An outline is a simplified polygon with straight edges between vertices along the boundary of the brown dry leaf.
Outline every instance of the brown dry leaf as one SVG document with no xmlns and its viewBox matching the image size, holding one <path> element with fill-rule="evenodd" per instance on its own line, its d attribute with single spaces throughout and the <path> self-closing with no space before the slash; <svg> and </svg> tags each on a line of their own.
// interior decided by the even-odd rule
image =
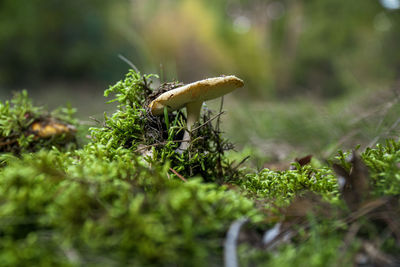
<svg viewBox="0 0 400 267">
<path fill-rule="evenodd" d="M 323 201 L 321 196 L 311 192 L 307 192 L 305 195 L 296 197 L 288 207 L 284 210 L 285 222 L 289 222 L 295 219 L 305 219 L 310 213 L 317 214 L 324 217 L 331 215 L 331 207 L 329 203 Z"/>
<path fill-rule="evenodd" d="M 279 171 L 290 170 L 295 170 L 296 168 L 296 167 L 292 165 L 291 166 L 289 162 L 277 162 L 275 163 L 267 163 L 262 167 L 267 168 L 273 170 Z M 296 158 L 295 157 L 294 162 L 300 163 L 298 164 L 302 167 L 310 163 L 313 156 L 312 155 L 308 155 L 300 158 Z"/>
<path fill-rule="evenodd" d="M 310 163 L 313 156 L 312 155 L 309 155 L 305 156 L 301 158 L 295 158 L 295 162 L 299 163 L 301 165 L 299 166 L 304 166 Z"/>
<path fill-rule="evenodd" d="M 369 196 L 370 191 L 369 188 L 369 175 L 368 170 L 366 166 L 362 161 L 360 157 L 354 152 L 353 153 L 351 159 L 352 166 L 349 173 L 341 166 L 337 164 L 333 164 L 333 168 L 338 176 L 339 180 L 344 178 L 344 183 L 341 189 L 342 191 L 342 195 L 347 205 L 351 210 L 355 210 L 359 208 L 362 204 Z"/>
<path fill-rule="evenodd" d="M 314 216 L 328 218 L 335 215 L 330 204 L 323 201 L 321 197 L 311 192 L 307 192 L 305 195 L 296 197 L 289 206 L 282 211 L 284 215 L 283 221 L 276 223 L 274 227 L 265 232 L 263 240 L 263 244 L 266 249 L 270 250 L 282 243 L 288 242 L 290 239 L 298 234 L 298 226 L 306 226 L 308 223 L 307 216 L 314 213 Z"/>
</svg>

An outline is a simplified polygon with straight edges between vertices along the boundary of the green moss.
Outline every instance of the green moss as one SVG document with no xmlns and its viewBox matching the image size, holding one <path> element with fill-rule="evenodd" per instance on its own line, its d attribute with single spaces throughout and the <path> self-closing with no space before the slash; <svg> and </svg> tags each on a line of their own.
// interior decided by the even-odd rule
<svg viewBox="0 0 400 267">
<path fill-rule="evenodd" d="M 21 159 L 9 160 L 8 165 L 1 171 L 0 190 L 0 233 L 5 239 L 0 239 L 1 262 L 17 262 L 28 264 L 37 261 L 41 263 L 51 262 L 74 263 L 68 255 L 68 251 L 77 255 L 78 264 L 110 262 L 136 265 L 181 263 L 218 261 L 221 257 L 221 241 L 231 221 L 242 216 L 254 217 L 257 213 L 252 202 L 233 192 L 212 184 L 203 184 L 198 178 L 186 183 L 173 179 L 168 179 L 166 172 L 168 165 L 156 167 L 149 169 L 127 150 L 123 149 L 114 152 L 113 160 L 107 160 L 110 156 L 106 146 L 91 144 L 84 149 L 72 154 L 65 154 L 54 150 L 25 156 Z M 33 249 L 30 242 L 56 244 L 53 246 L 43 246 Z M 22 246 L 21 253 L 15 254 L 11 250 Z M 48 256 L 40 260 L 44 253 Z M 34 250 L 31 255 L 27 250 Z"/>
<path fill-rule="evenodd" d="M 399 223 L 396 215 L 399 211 L 399 189 L 400 183 L 398 179 L 400 172 L 399 164 L 400 160 L 399 155 L 400 141 L 387 140 L 386 144 L 380 144 L 373 148 L 369 148 L 361 154 L 362 162 L 356 164 L 365 164 L 369 172 L 364 178 L 361 173 L 356 173 L 353 179 L 369 179 L 370 191 L 366 193 L 369 199 L 359 204 L 358 210 L 351 212 L 341 198 L 333 171 L 328 168 L 315 169 L 310 166 L 301 167 L 297 166 L 296 170 L 277 172 L 265 169 L 257 174 L 248 174 L 243 185 L 259 199 L 273 201 L 274 205 L 283 203 L 285 206 L 295 204 L 294 197 L 302 194 L 306 189 L 320 194 L 333 205 L 328 205 L 321 202 L 314 202 L 310 199 L 312 206 L 324 207 L 325 213 L 318 212 L 306 206 L 295 206 L 300 215 L 295 215 L 301 223 L 293 225 L 287 231 L 295 234 L 290 243 L 283 242 L 275 249 L 266 251 L 247 244 L 241 246 L 240 260 L 245 266 L 263 263 L 270 266 L 353 266 L 356 254 L 363 250 L 363 245 L 367 242 L 376 243 L 381 240 L 379 244 L 374 249 L 389 259 L 399 253 L 399 247 L 395 245 L 397 238 L 395 232 L 398 228 L 389 225 Z M 350 171 L 355 167 L 353 161 L 348 160 L 352 153 L 339 151 L 337 158 L 340 164 L 345 170 Z M 282 218 L 279 222 L 289 224 L 293 219 L 290 212 L 286 213 L 284 209 L 280 209 L 278 215 Z M 368 212 L 366 207 L 380 202 L 384 200 L 385 206 L 377 207 Z M 367 260 L 372 261 L 377 260 L 364 251 Z M 347 222 L 348 218 L 355 216 L 355 221 Z M 353 193 L 357 193 L 358 188 L 353 188 Z M 364 213 L 358 217 L 354 214 Z M 306 221 L 301 217 L 307 215 Z"/>
<path fill-rule="evenodd" d="M 299 237 L 304 239 L 301 245 L 295 244 L 286 244 L 281 246 L 278 250 L 278 254 L 271 256 L 268 266 L 284 267 L 295 266 L 301 266 L 306 265 L 311 267 L 336 266 L 353 266 L 353 256 L 359 247 L 358 242 L 353 242 L 345 252 L 340 250 L 343 245 L 344 234 L 332 231 L 334 224 L 325 222 L 318 225 L 313 225 L 307 235 Z"/>
<path fill-rule="evenodd" d="M 91 129 L 91 142 L 79 150 L 58 148 L 49 139 L 43 140 L 49 144 L 37 152 L 35 135 L 26 134 L 33 122 L 45 114 L 42 109 L 33 106 L 25 93 L 19 94 L 11 103 L 0 104 L 2 138 L 13 136 L 23 139 L 13 152 L 19 153 L 1 155 L 3 164 L 0 168 L 0 261 L 3 265 L 83 266 L 119 266 L 123 265 L 144 266 L 187 266 L 222 265 L 223 242 L 229 226 L 238 218 L 249 217 L 258 237 L 275 223 L 286 216 L 276 213 L 293 203 L 295 198 L 311 191 L 328 201 L 334 217 L 326 218 L 310 211 L 302 224 L 295 229 L 298 233 L 289 244 L 282 243 L 273 251 L 266 251 L 250 242 L 239 247 L 239 258 L 244 265 L 292 266 L 310 266 L 351 265 L 353 257 L 359 248 L 361 239 L 355 238 L 342 255 L 341 250 L 348 226 L 342 221 L 350 215 L 341 200 L 335 174 L 329 166 L 293 165 L 294 169 L 283 171 L 262 170 L 258 172 L 233 169 L 223 152 L 230 144 L 220 136 L 218 122 L 208 123 L 214 116 L 206 111 L 189 151 L 181 154 L 175 152 L 185 126 L 185 115 L 181 112 L 174 112 L 161 117 L 153 117 L 147 110 L 147 104 L 158 91 L 173 88 L 177 83 L 165 84 L 153 91 L 150 87 L 150 76 L 131 71 L 124 80 L 106 90 L 106 95 L 114 93 L 119 105 L 116 113 L 105 117 L 104 126 Z M 369 167 L 372 196 L 398 196 L 400 192 L 399 171 L 400 153 L 400 141 L 389 141 L 384 145 L 367 149 L 362 155 L 363 162 Z M 382 230 L 373 223 L 362 217 L 359 222 L 363 238 L 375 239 Z M 389 237 L 382 244 L 383 251 L 395 255 L 398 251 L 394 237 Z M 336 160 L 348 171 L 353 167 L 347 159 L 348 153 L 339 152 Z M 72 113 L 70 108 L 57 116 L 60 120 L 73 124 Z M 186 182 L 180 181 L 171 169 L 190 179 Z M 143 155 L 142 148 L 153 153 L 151 157 Z M 228 187 L 219 184 L 228 181 Z"/>
<path fill-rule="evenodd" d="M 114 94 L 115 98 L 109 102 L 119 102 L 117 111 L 110 116 L 105 115 L 104 127 L 90 129 L 93 141 L 105 145 L 108 149 L 113 150 L 123 147 L 128 149 L 137 154 L 153 154 L 145 159 L 150 163 L 155 164 L 170 162 L 173 169 L 187 178 L 200 175 L 207 181 L 217 181 L 221 182 L 227 179 L 237 178 L 237 173 L 231 166 L 229 162 L 224 156 L 224 151 L 231 149 L 232 145 L 227 140 L 223 139 L 219 130 L 218 116 L 213 116 L 211 111 L 205 110 L 200 120 L 198 130 L 194 133 L 188 150 L 181 154 L 175 151 L 180 144 L 186 125 L 186 119 L 183 111 L 177 111 L 158 117 L 152 116 L 147 107 L 151 100 L 155 98 L 160 93 L 177 87 L 179 83 L 166 83 L 155 89 L 150 87 L 151 83 L 150 78 L 156 75 L 142 75 L 132 70 L 126 76 L 124 80 L 118 82 L 105 91 L 105 97 Z M 217 121 L 212 124 L 213 118 Z"/>
<path fill-rule="evenodd" d="M 63 126 L 76 127 L 77 121 L 73 116 L 76 111 L 72 108 L 61 108 L 56 110 L 51 113 L 46 112 L 43 108 L 34 106 L 32 102 L 28 97 L 27 90 L 19 93 L 16 93 L 11 101 L 0 102 L 0 152 L 10 152 L 16 154 L 27 152 L 37 151 L 44 148 L 50 148 L 53 146 L 70 149 L 76 148 L 76 142 L 74 132 L 70 131 L 45 137 L 38 136 L 32 126 L 35 124 L 44 126 L 58 123 Z"/>
<path fill-rule="evenodd" d="M 252 247 L 244 244 L 239 247 L 240 255 L 240 266 L 270 266 L 279 267 L 302 266 L 318 267 L 319 266 L 353 266 L 353 257 L 360 246 L 359 242 L 354 242 L 345 250 L 341 250 L 344 236 L 343 232 L 331 231 L 336 228 L 335 221 L 323 221 L 325 222 L 314 223 L 309 230 L 301 229 L 298 238 L 295 242 L 280 244 L 277 248 L 268 251 L 261 249 Z"/>
<path fill-rule="evenodd" d="M 386 139 L 384 144 L 378 144 L 372 148 L 367 148 L 361 155 L 363 162 L 368 168 L 369 173 L 368 174 L 371 179 L 369 180 L 372 193 L 375 197 L 380 196 L 391 195 L 393 196 L 400 195 L 400 140 Z M 351 157 L 351 152 L 347 152 L 339 151 L 336 157 L 340 164 L 345 170 L 350 171 L 352 166 L 348 159 Z"/>
<path fill-rule="evenodd" d="M 336 178 L 332 170 L 327 167 L 315 168 L 309 165 L 301 166 L 297 165 L 295 170 L 276 171 L 264 169 L 257 173 L 247 173 L 242 181 L 241 185 L 248 193 L 253 194 L 258 198 L 272 200 L 277 204 L 289 204 L 294 197 L 304 192 L 311 191 L 319 194 L 332 201 L 338 200 L 339 192 Z"/>
<path fill-rule="evenodd" d="M 367 148 L 365 152 L 361 155 L 365 163 L 369 167 L 371 174 L 371 182 L 373 186 L 375 194 L 380 196 L 387 195 L 400 195 L 400 141 L 386 140 L 386 144 L 379 144 L 374 148 Z"/>
</svg>

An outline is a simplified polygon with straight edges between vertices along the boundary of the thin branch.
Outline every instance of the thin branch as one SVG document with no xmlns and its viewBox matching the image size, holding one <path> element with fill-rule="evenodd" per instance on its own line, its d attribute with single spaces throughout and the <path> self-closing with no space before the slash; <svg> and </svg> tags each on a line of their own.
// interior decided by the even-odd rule
<svg viewBox="0 0 400 267">
<path fill-rule="evenodd" d="M 222 112 L 224 101 L 224 96 L 222 96 L 221 99 L 219 113 L 221 113 L 222 115 L 223 110 Z M 219 133 L 220 127 L 219 128 L 220 123 L 220 118 L 219 116 L 216 124 L 216 128 Z"/>
<path fill-rule="evenodd" d="M 98 124 L 102 124 L 102 122 L 94 117 L 93 116 L 89 116 L 89 120 L 90 119 L 97 123 Z"/>
<path fill-rule="evenodd" d="M 231 169 L 236 170 L 241 166 L 239 165 L 241 165 L 251 157 L 249 156 L 251 155 L 247 156 L 239 162 L 236 166 Z"/>
<path fill-rule="evenodd" d="M 12 140 L 11 140 L 3 142 L 0 143 L 0 147 L 3 146 L 9 145 L 14 143 L 18 141 L 19 140 L 14 139 Z"/>
<path fill-rule="evenodd" d="M 379 139 L 383 136 L 390 134 L 390 132 L 391 132 L 396 129 L 396 128 L 400 123 L 400 118 L 398 119 L 393 123 L 389 129 L 377 136 L 372 140 L 368 146 L 369 147 L 370 147 L 374 146 Z"/>
<path fill-rule="evenodd" d="M 185 178 L 176 171 L 170 167 L 169 170 L 171 171 L 181 179 L 182 181 L 187 182 L 187 179 Z"/>
<path fill-rule="evenodd" d="M 135 65 L 129 60 L 125 57 L 123 55 L 119 54 L 118 57 L 123 61 L 129 65 L 133 70 L 134 68 L 134 71 L 138 73 L 139 71 Z"/>
<path fill-rule="evenodd" d="M 205 122 L 197 127 L 195 127 L 195 128 L 190 131 L 193 132 L 200 128 L 204 126 L 216 118 L 220 116 L 225 112 L 223 111 L 217 114 L 216 115 Z"/>
<path fill-rule="evenodd" d="M 168 144 L 170 142 L 174 143 L 189 142 L 189 140 L 175 140 L 171 141 L 166 141 L 153 144 L 144 146 L 139 148 L 134 151 L 135 153 L 143 150 L 149 148 L 157 146 L 164 145 Z"/>
</svg>

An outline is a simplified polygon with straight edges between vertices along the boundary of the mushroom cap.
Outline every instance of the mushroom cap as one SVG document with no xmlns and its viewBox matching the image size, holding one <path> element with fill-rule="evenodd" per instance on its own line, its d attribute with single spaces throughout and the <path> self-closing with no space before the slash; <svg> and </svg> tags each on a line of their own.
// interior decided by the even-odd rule
<svg viewBox="0 0 400 267">
<path fill-rule="evenodd" d="M 173 111 L 179 109 L 192 102 L 205 101 L 220 97 L 238 88 L 243 87 L 244 84 L 242 80 L 232 75 L 205 79 L 179 87 L 164 93 L 159 96 L 150 103 L 149 107 L 153 115 L 162 115 L 165 107 L 167 107 L 168 111 Z"/>
<path fill-rule="evenodd" d="M 74 126 L 70 125 L 51 119 L 46 119 L 42 120 L 37 120 L 31 124 L 30 129 L 35 135 L 41 138 L 46 138 L 55 136 L 63 134 L 71 135 L 75 133 L 76 132 L 76 128 Z"/>
</svg>

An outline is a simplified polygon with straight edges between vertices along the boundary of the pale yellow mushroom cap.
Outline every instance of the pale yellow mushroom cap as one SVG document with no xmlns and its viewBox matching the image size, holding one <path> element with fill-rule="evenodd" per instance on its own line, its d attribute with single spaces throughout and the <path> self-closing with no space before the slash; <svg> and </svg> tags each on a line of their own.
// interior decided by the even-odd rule
<svg viewBox="0 0 400 267">
<path fill-rule="evenodd" d="M 232 75 L 230 76 L 225 76 L 205 79 L 179 87 L 164 93 L 159 96 L 148 105 L 153 115 L 163 115 L 164 107 L 167 107 L 168 111 L 173 111 L 181 108 L 192 102 L 207 101 L 224 95 L 238 88 L 243 87 L 244 84 L 242 80 Z"/>
</svg>

